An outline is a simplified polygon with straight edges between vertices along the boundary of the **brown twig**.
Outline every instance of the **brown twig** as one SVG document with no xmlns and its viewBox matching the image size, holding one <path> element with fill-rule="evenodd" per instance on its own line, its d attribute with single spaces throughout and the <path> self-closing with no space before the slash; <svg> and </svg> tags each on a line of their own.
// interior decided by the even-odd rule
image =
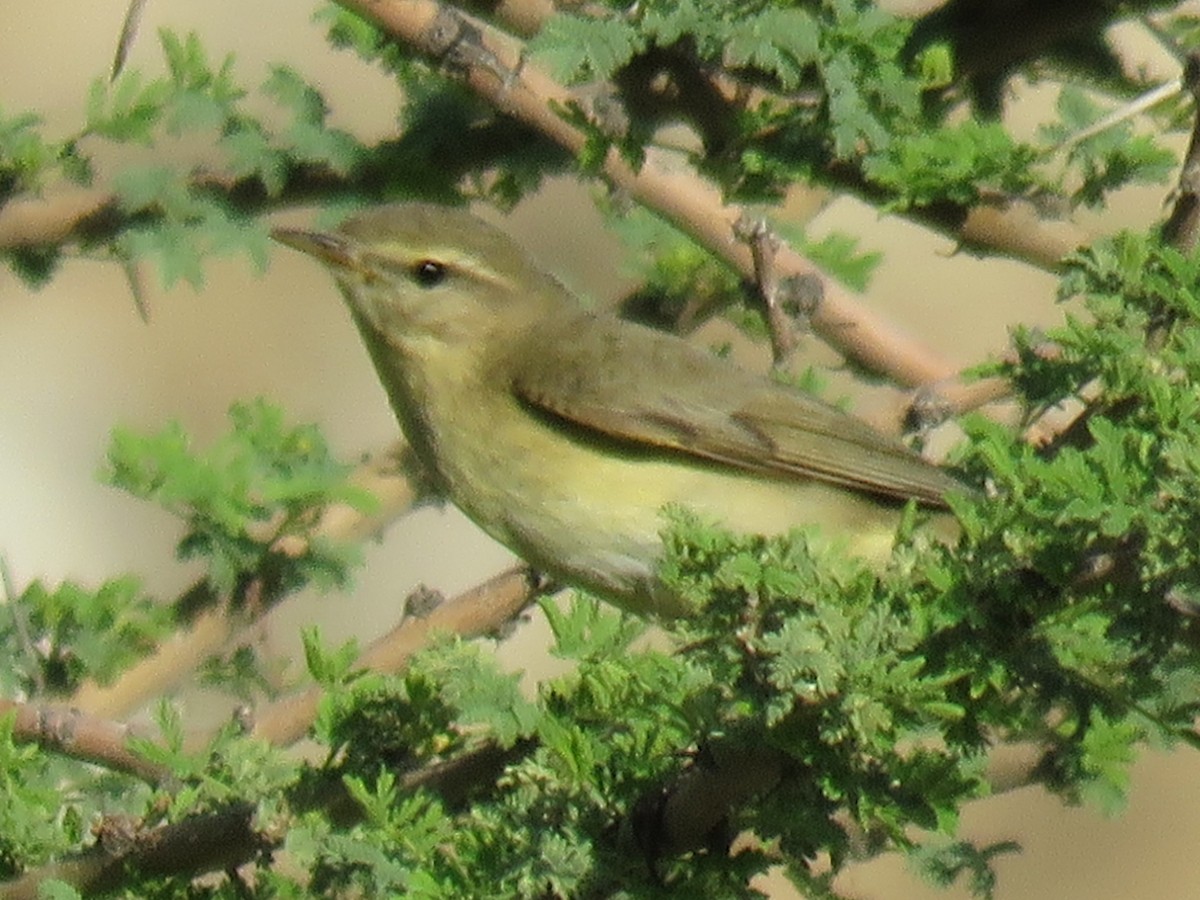
<svg viewBox="0 0 1200 900">
<path fill-rule="evenodd" d="M 468 637 L 495 631 L 515 616 L 536 597 L 540 590 L 540 583 L 527 566 L 515 566 L 437 606 L 423 616 L 407 617 L 364 651 L 355 664 L 357 669 L 388 673 L 400 671 L 415 652 L 427 645 L 432 635 L 439 633 L 453 633 Z M 319 688 L 313 688 L 275 703 L 258 715 L 252 734 L 276 745 L 287 745 L 302 737 L 313 721 L 322 692 Z"/>
<path fill-rule="evenodd" d="M 911 393 L 903 419 L 905 430 L 922 431 L 935 427 L 950 419 L 1012 395 L 1012 384 L 1005 378 L 997 377 L 974 380 L 966 380 L 961 374 L 951 378 L 926 385 Z"/>
<path fill-rule="evenodd" d="M 1197 242 L 1197 232 L 1200 225 L 1200 54 L 1193 53 L 1188 56 L 1182 78 L 1183 87 L 1193 96 L 1194 105 L 1193 128 L 1179 178 L 1178 190 L 1171 213 L 1163 228 L 1163 238 L 1167 243 L 1185 252 L 1193 249 Z"/>
<path fill-rule="evenodd" d="M 946 201 L 930 205 L 915 205 L 898 214 L 954 238 L 968 247 L 1012 257 L 1051 271 L 1060 271 L 1063 258 L 1091 239 L 1074 223 L 1047 219 L 1031 200 L 995 192 L 985 192 L 972 207 Z M 682 116 L 704 136 L 705 145 L 721 146 L 723 135 L 740 110 L 768 100 L 781 108 L 795 102 L 786 96 L 770 92 L 761 85 L 748 84 L 720 68 L 703 67 L 684 54 L 673 53 L 664 61 L 662 48 L 655 48 L 646 66 L 638 59 L 617 76 L 618 80 L 641 79 L 622 94 L 632 101 L 643 102 L 648 95 L 669 106 L 673 116 Z M 507 0 L 488 14 L 522 37 L 531 37 L 557 9 L 543 0 Z M 867 181 L 859 167 L 837 163 L 822 173 L 827 179 L 872 203 L 890 199 Z M 614 15 L 612 10 L 592 3 L 581 7 L 596 18 Z M 660 85 L 662 71 L 667 72 L 669 85 Z M 477 4 L 463 2 L 456 4 L 469 7 Z"/>
<path fill-rule="evenodd" d="M 80 240 L 95 243 L 110 240 L 128 226 L 130 217 L 119 209 L 119 198 L 112 190 L 63 188 L 44 197 L 19 196 L 6 201 L 0 208 L 0 251 L 52 246 Z M 196 174 L 190 183 L 200 189 L 222 194 L 229 202 L 243 211 L 257 211 L 299 203 L 345 189 L 349 183 L 347 177 L 321 165 L 310 164 L 298 166 L 289 171 L 287 185 L 278 196 L 268 198 L 258 177 L 233 178 L 212 172 Z M 381 152 L 378 168 L 356 172 L 356 182 L 369 194 L 384 177 L 388 166 L 395 164 L 389 154 Z"/>
<path fill-rule="evenodd" d="M 780 282 L 775 265 L 775 257 L 782 243 L 781 238 L 770 229 L 765 220 L 744 215 L 734 224 L 734 234 L 750 248 L 754 271 L 754 280 L 762 300 L 772 348 L 773 364 L 777 367 L 782 366 L 794 351 L 799 342 L 791 319 L 784 310 L 781 300 Z"/>
<path fill-rule="evenodd" d="M 42 748 L 131 775 L 151 784 L 159 784 L 170 777 L 169 770 L 128 749 L 128 739 L 139 734 L 128 724 L 86 714 L 76 709 L 44 704 L 23 703 L 0 699 L 0 715 L 14 714 L 13 738 L 19 742 L 36 744 Z"/>
<path fill-rule="evenodd" d="M 123 820 L 99 831 L 97 846 L 75 857 L 56 862 L 0 886 L 0 898 L 35 898 L 44 880 L 62 880 L 79 890 L 100 891 L 119 885 L 131 870 L 146 876 L 186 875 L 237 867 L 282 842 L 282 836 L 261 833 L 252 805 L 238 803 L 216 813 L 195 816 L 178 823 L 150 829 Z M 436 633 L 454 633 L 470 637 L 499 629 L 521 611 L 546 585 L 526 567 L 519 565 L 421 614 L 409 617 L 366 650 L 358 660 L 358 668 L 380 672 L 397 672 Z M 0 701 L 0 715 L 15 714 L 14 737 L 156 783 L 169 779 L 170 771 L 129 749 L 130 727 L 68 709 Z M 515 752 L 488 742 L 451 760 L 436 761 L 403 776 L 400 784 L 409 791 L 422 786 L 456 797 L 485 776 L 494 777 Z M 271 706 L 253 729 L 253 736 L 278 745 L 287 745 L 302 737 L 312 721 L 322 692 L 316 688 Z M 316 801 L 329 808 L 348 806 L 347 799 L 337 788 L 325 791 Z"/>
<path fill-rule="evenodd" d="M 936 227 L 940 219 L 953 224 L 949 230 L 958 237 L 965 246 L 1004 255 L 1030 263 L 1052 273 L 1062 272 L 1065 258 L 1090 241 L 1092 237 L 1072 223 L 1064 221 L 1048 221 L 1035 204 L 1027 199 L 984 193 L 972 207 L 947 206 L 914 210 L 916 220 Z"/>
<path fill-rule="evenodd" d="M 514 566 L 447 601 L 431 605 L 428 591 L 418 589 L 425 603 L 406 603 L 406 617 L 387 634 L 373 642 L 356 662 L 356 669 L 384 673 L 401 672 L 415 652 L 427 645 L 432 635 L 445 633 L 471 637 L 498 631 L 550 585 L 525 566 Z M 126 724 L 61 705 L 23 703 L 0 699 L 0 715 L 15 714 L 14 738 L 134 776 L 155 784 L 170 776 L 170 771 L 129 749 L 127 740 L 137 733 Z M 279 747 L 301 738 L 312 722 L 322 691 L 316 687 L 272 704 L 260 715 L 251 733 Z M 207 744 L 211 735 L 195 736 L 187 741 L 192 746 Z"/>
<path fill-rule="evenodd" d="M 1011 396 L 1014 387 L 1007 378 L 997 377 L 973 379 L 962 372 L 948 379 L 925 385 L 910 393 L 902 418 L 904 430 L 920 431 L 935 427 L 947 420 Z M 1025 438 L 1030 443 L 1040 447 L 1053 437 L 1051 418 L 1048 414 L 1027 427 Z M 1061 348 L 1047 340 L 1033 349 L 1040 359 L 1051 360 L 1061 356 Z M 1004 356 L 1011 365 L 1017 361 L 1015 352 L 1011 351 Z"/>
<path fill-rule="evenodd" d="M 72 238 L 91 220 L 101 217 L 115 201 L 115 195 L 110 191 L 91 189 L 79 189 L 59 192 L 45 198 L 19 197 L 8 200 L 0 209 L 0 251 L 59 244 Z"/>
</svg>

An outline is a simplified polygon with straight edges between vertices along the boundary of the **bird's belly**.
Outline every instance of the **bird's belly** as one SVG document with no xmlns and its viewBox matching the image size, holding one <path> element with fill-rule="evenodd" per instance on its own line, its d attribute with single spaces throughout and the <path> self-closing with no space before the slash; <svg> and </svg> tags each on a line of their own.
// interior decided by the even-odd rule
<svg viewBox="0 0 1200 900">
<path fill-rule="evenodd" d="M 494 445 L 478 459 L 460 462 L 448 471 L 453 501 L 491 535 L 534 564 L 605 595 L 638 612 L 680 613 L 678 598 L 668 597 L 653 576 L 662 549 L 663 507 L 675 503 L 741 532 L 775 534 L 799 526 L 819 524 L 822 534 L 843 541 L 852 552 L 877 560 L 890 549 L 898 516 L 897 508 L 840 488 L 811 480 L 769 478 L 667 452 L 603 452 L 592 446 L 534 432 L 524 436 L 519 449 Z"/>
</svg>

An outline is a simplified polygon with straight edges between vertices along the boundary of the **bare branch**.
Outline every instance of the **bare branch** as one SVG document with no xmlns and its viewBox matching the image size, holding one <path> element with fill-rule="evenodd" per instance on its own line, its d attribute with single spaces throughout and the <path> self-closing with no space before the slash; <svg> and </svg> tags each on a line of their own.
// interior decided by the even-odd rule
<svg viewBox="0 0 1200 900">
<path fill-rule="evenodd" d="M 493 632 L 514 617 L 538 595 L 542 586 L 528 567 L 523 565 L 511 568 L 439 605 L 422 617 L 408 617 L 366 649 L 356 662 L 356 668 L 379 672 L 401 671 L 413 654 L 426 645 L 434 633 L 454 633 L 467 637 Z M 302 737 L 313 721 L 322 692 L 316 687 L 273 704 L 258 716 L 252 734 L 276 745 L 287 745 Z"/>
<path fill-rule="evenodd" d="M 1195 247 L 1197 240 L 1197 230 L 1200 223 L 1200 54 L 1193 54 L 1188 56 L 1181 85 L 1194 97 L 1193 129 L 1180 174 L 1178 192 L 1169 218 L 1163 228 L 1163 239 L 1178 249 L 1188 251 Z"/>
<path fill-rule="evenodd" d="M 138 734 L 131 725 L 85 714 L 79 710 L 53 705 L 22 703 L 0 699 L 0 715 L 14 714 L 13 738 L 19 742 L 35 743 L 45 749 L 131 775 L 152 784 L 159 784 L 171 775 L 169 771 L 128 749 L 128 739 Z"/>
<path fill-rule="evenodd" d="M 769 227 L 763 219 L 744 216 L 734 224 L 735 235 L 749 246 L 754 268 L 754 279 L 763 304 L 772 346 L 773 363 L 777 368 L 785 363 L 797 346 L 798 340 L 794 325 L 782 307 L 780 281 L 774 262 L 782 241 Z"/>
</svg>

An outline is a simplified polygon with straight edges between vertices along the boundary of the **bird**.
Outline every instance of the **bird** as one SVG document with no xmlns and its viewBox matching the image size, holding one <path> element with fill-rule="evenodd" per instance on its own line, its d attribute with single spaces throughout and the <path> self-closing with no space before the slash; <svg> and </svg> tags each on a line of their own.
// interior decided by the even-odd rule
<svg viewBox="0 0 1200 900">
<path fill-rule="evenodd" d="M 505 232 L 463 209 L 422 203 L 397 203 L 366 209 L 332 231 L 275 228 L 273 238 L 320 261 L 334 276 L 403 431 L 432 484 L 487 533 L 535 567 L 643 616 L 667 619 L 690 614 L 693 607 L 658 578 L 666 509 L 680 507 L 735 531 L 770 535 L 814 525 L 820 538 L 876 564 L 888 557 L 905 502 L 916 501 L 945 524 L 948 495 L 970 491 L 956 476 L 841 410 L 767 375 L 745 369 L 684 339 L 588 306 L 542 268 Z"/>
</svg>

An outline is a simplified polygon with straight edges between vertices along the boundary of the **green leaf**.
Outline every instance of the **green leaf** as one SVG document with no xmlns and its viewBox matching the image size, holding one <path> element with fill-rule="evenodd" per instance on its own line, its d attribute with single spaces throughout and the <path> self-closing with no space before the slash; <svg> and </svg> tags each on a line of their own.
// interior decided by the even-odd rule
<svg viewBox="0 0 1200 900">
<path fill-rule="evenodd" d="M 202 83 L 210 79 L 209 67 L 206 54 L 196 33 L 190 31 L 183 40 L 172 30 L 165 28 L 159 28 L 158 35 L 169 72 L 175 82 L 179 84 L 193 84 Z"/>
<path fill-rule="evenodd" d="M 363 157 L 363 147 L 349 133 L 304 120 L 299 118 L 287 131 L 285 137 L 286 146 L 299 161 L 327 166 L 337 175 L 348 176 Z"/>
<path fill-rule="evenodd" d="M 592 18 L 568 13 L 557 13 L 544 23 L 538 33 L 527 45 L 534 60 L 561 80 L 572 82 L 608 79 L 644 47 L 644 41 L 633 26 L 617 17 Z"/>
<path fill-rule="evenodd" d="M 148 209 L 155 209 L 172 218 L 182 220 L 199 215 L 204 206 L 193 193 L 190 184 L 183 173 L 164 165 L 141 167 L 129 167 L 120 171 L 113 179 L 113 188 L 123 208 L 128 212 L 136 212 Z"/>
<path fill-rule="evenodd" d="M 44 174 L 56 160 L 59 152 L 43 140 L 37 129 L 43 123 L 37 115 L 28 113 L 7 117 L 0 113 L 0 199 L 16 193 L 35 189 L 40 183 Z"/>
<path fill-rule="evenodd" d="M 43 247 L 33 247 L 15 248 L 3 251 L 2 255 L 12 271 L 29 287 L 36 289 L 47 285 L 55 274 L 62 259 L 62 251 L 56 246 L 45 246 Z"/>
<path fill-rule="evenodd" d="M 776 77 L 785 90 L 793 90 L 798 86 L 806 68 L 817 60 L 819 47 L 819 32 L 816 21 L 811 14 L 802 9 L 770 7 L 765 10 L 734 22 L 726 44 L 726 57 L 730 65 L 757 67 Z"/>
<path fill-rule="evenodd" d="M 174 423 L 157 434 L 144 436 L 120 429 L 114 431 L 104 478 L 110 483 L 156 502 L 183 519 L 187 527 L 178 549 L 182 557 L 201 555 L 208 560 L 210 577 L 220 590 L 230 591 L 242 576 L 259 568 L 279 538 L 297 536 L 304 551 L 298 555 L 280 554 L 274 561 L 284 567 L 278 573 L 281 589 L 294 587 L 315 578 L 325 585 L 343 582 L 353 558 L 342 548 L 311 539 L 310 530 L 316 514 L 328 503 L 345 502 L 364 510 L 374 507 L 375 499 L 345 482 L 348 468 L 332 458 L 320 433 L 313 425 L 286 426 L 282 411 L 260 400 L 232 406 L 229 415 L 234 429 L 205 452 L 194 451 L 181 427 Z"/>
<path fill-rule="evenodd" d="M 85 133 L 106 137 L 117 142 L 136 142 L 148 145 L 153 143 L 153 129 L 160 120 L 172 90 L 171 83 L 164 79 L 157 79 L 143 86 L 142 78 L 136 71 L 126 70 L 111 84 L 102 78 L 95 79 L 89 92 L 85 118 Z"/>
<path fill-rule="evenodd" d="M 222 136 L 217 146 L 225 154 L 230 174 L 235 178 L 257 177 L 269 197 L 277 197 L 285 187 L 289 165 L 286 153 L 272 144 L 271 140 L 257 122 L 241 122 Z"/>
<path fill-rule="evenodd" d="M 276 100 L 279 104 L 291 111 L 296 120 L 311 124 L 317 124 L 323 122 L 327 112 L 325 101 L 317 90 L 307 83 L 300 74 L 290 67 L 282 65 L 270 66 L 270 74 L 263 86 L 264 93 Z"/>
<path fill-rule="evenodd" d="M 607 656 L 620 652 L 645 629 L 640 621 L 618 612 L 595 598 L 577 593 L 572 594 L 569 608 L 565 613 L 556 599 L 549 597 L 539 600 L 555 640 L 551 652 L 560 658 L 580 660 Z"/>
<path fill-rule="evenodd" d="M 883 254 L 878 251 L 859 252 L 859 239 L 849 235 L 833 232 L 816 241 L 805 239 L 797 243 L 797 249 L 812 260 L 825 272 L 852 289 L 861 292 L 866 290 L 874 272 L 883 260 Z"/>
<path fill-rule="evenodd" d="M 82 900 L 82 895 L 73 887 L 65 882 L 54 879 L 46 879 L 39 882 L 37 889 L 37 900 Z"/>
<path fill-rule="evenodd" d="M 1142 730 L 1129 721 L 1111 720 L 1095 712 L 1083 736 L 1082 745 L 1082 767 L 1093 780 L 1084 785 L 1083 791 L 1085 798 L 1098 805 L 1105 814 L 1114 815 L 1124 810 L 1130 778 L 1130 768 L 1136 757 L 1135 742 L 1144 737 Z"/>
<path fill-rule="evenodd" d="M 1020 192 L 1029 186 L 1029 167 L 1034 158 L 1032 148 L 1016 143 L 1002 125 L 969 120 L 957 125 L 897 138 L 882 152 L 871 156 L 865 161 L 864 170 L 873 181 L 896 194 L 895 207 L 924 206 L 946 200 L 962 205 L 973 204 L 985 188 L 1012 193 Z"/>
<path fill-rule="evenodd" d="M 952 44 L 938 42 L 927 46 L 920 51 L 917 58 L 917 67 L 923 87 L 927 90 L 937 90 L 949 86 L 954 81 L 955 69 Z"/>
<path fill-rule="evenodd" d="M 86 679 L 108 685 L 130 665 L 153 650 L 159 640 L 169 632 L 173 616 L 169 608 L 144 595 L 137 579 L 126 577 L 108 580 L 95 589 L 67 581 L 51 589 L 38 581 L 31 582 L 8 606 L 0 607 L 0 640 L 16 641 L 19 625 L 38 652 L 20 656 L 0 678 L 7 694 L 32 691 L 39 685 L 55 695 L 68 695 Z"/>
<path fill-rule="evenodd" d="M 874 148 L 886 147 L 891 135 L 873 111 L 859 84 L 859 73 L 848 59 L 839 56 L 823 60 L 822 73 L 827 93 L 834 156 L 843 159 L 861 154 L 863 147 Z"/>
<path fill-rule="evenodd" d="M 1019 852 L 1020 845 L 1012 841 L 1002 841 L 981 848 L 965 841 L 927 846 L 919 846 L 909 856 L 909 861 L 921 875 L 938 887 L 948 888 L 965 875 L 967 879 L 967 886 L 973 896 L 990 899 L 994 894 L 997 884 L 997 876 L 992 864 L 998 856 Z"/>
<path fill-rule="evenodd" d="M 226 105 L 211 96 L 206 90 L 185 89 L 173 94 L 165 119 L 165 125 L 169 134 L 176 135 L 197 131 L 208 131 L 218 128 L 225 121 L 229 111 Z"/>
<path fill-rule="evenodd" d="M 301 630 L 301 634 L 307 670 L 317 684 L 327 689 L 344 682 L 351 672 L 354 662 L 358 659 L 360 652 L 356 641 L 348 640 L 333 651 L 327 651 L 323 644 L 319 628 L 311 626 Z"/>
<path fill-rule="evenodd" d="M 457 641 L 446 641 L 423 650 L 411 664 L 413 673 L 436 684 L 439 696 L 455 713 L 458 725 L 474 729 L 485 727 L 502 746 L 510 746 L 519 738 L 531 733 L 539 720 L 541 712 L 522 696 L 519 687 L 520 675 L 501 673 L 493 657 L 485 655 L 478 645 Z"/>
<path fill-rule="evenodd" d="M 135 259 L 153 259 L 157 265 L 164 289 L 169 289 L 181 280 L 187 281 L 196 291 L 204 287 L 203 257 L 195 239 L 194 230 L 184 225 L 173 222 L 164 222 L 156 227 L 132 229 L 122 236 L 118 245 L 125 256 Z"/>
</svg>

